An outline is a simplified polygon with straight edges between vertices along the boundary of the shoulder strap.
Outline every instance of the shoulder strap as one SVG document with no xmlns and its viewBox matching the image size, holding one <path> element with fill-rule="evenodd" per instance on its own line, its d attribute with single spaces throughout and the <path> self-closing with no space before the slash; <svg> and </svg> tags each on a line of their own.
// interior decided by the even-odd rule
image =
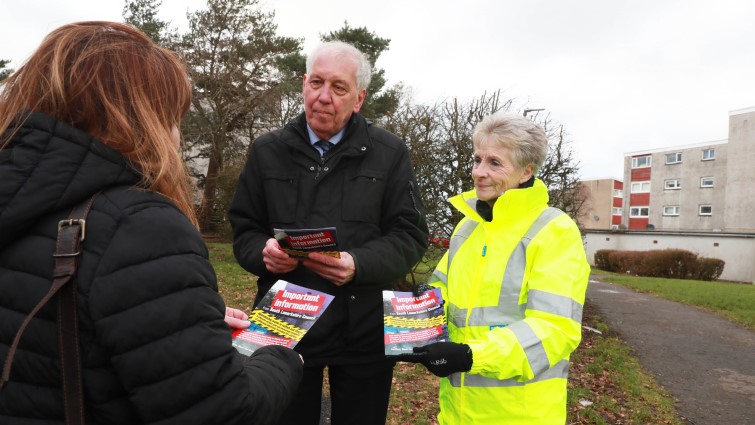
<svg viewBox="0 0 755 425">
<path fill-rule="evenodd" d="M 13 358 L 22 335 L 31 320 L 43 306 L 47 304 L 55 294 L 59 292 L 58 317 L 58 327 L 65 411 L 68 424 L 84 424 L 83 401 L 79 355 L 77 310 L 76 301 L 76 282 L 74 278 L 78 266 L 81 242 L 85 239 L 86 219 L 97 193 L 85 202 L 74 207 L 68 219 L 59 221 L 54 258 L 53 282 L 49 290 L 23 321 L 9 349 L 0 380 L 0 390 L 8 384 Z"/>
</svg>

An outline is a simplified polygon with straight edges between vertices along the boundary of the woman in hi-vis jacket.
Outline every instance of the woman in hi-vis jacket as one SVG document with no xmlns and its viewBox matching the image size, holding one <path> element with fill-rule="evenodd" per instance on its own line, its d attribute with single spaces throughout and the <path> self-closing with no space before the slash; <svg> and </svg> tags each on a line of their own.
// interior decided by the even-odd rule
<svg viewBox="0 0 755 425">
<path fill-rule="evenodd" d="M 567 377 L 570 356 L 581 340 L 582 310 L 590 271 L 578 226 L 563 211 L 548 207 L 548 192 L 543 182 L 534 176 L 547 155 L 547 139 L 542 129 L 525 117 L 493 113 L 480 122 L 473 133 L 474 159 L 472 174 L 475 189 L 450 198 L 451 204 L 464 215 L 451 237 L 449 250 L 442 258 L 429 282 L 433 286 L 441 288 L 445 303 L 450 341 L 415 348 L 415 353 L 401 356 L 402 360 L 422 363 L 433 373 L 441 377 L 439 422 L 443 425 L 564 424 L 566 420 Z"/>
</svg>

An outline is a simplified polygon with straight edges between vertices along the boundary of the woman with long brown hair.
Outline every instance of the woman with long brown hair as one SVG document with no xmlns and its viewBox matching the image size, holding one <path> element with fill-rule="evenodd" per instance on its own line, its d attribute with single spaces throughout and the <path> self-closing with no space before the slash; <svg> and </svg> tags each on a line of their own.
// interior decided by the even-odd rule
<svg viewBox="0 0 755 425">
<path fill-rule="evenodd" d="M 190 107 L 191 87 L 184 64 L 174 53 L 159 46 L 133 27 L 113 22 L 82 22 L 62 26 L 49 34 L 29 60 L 0 86 L 0 360 L 5 363 L 14 336 L 25 318 L 50 287 L 53 274 L 53 252 L 58 224 L 76 206 L 98 192 L 86 222 L 86 237 L 78 271 L 76 297 L 86 423 L 260 424 L 273 422 L 289 402 L 301 376 L 301 357 L 285 347 L 265 347 L 246 358 L 233 349 L 221 299 L 206 247 L 196 227 L 192 184 L 179 152 L 181 118 Z M 0 391 L 0 423 L 60 422 L 64 419 L 55 299 L 35 315 L 17 346 L 7 386 Z"/>
</svg>

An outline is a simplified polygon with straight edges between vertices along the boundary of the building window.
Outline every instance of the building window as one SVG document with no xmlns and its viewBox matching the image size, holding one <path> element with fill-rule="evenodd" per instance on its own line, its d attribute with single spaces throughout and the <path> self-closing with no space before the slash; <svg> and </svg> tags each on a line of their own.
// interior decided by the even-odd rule
<svg viewBox="0 0 755 425">
<path fill-rule="evenodd" d="M 634 218 L 649 217 L 649 207 L 631 207 L 630 210 L 630 217 Z"/>
<path fill-rule="evenodd" d="M 664 206 L 663 211 L 663 215 L 666 216 L 679 216 L 680 208 L 680 206 Z"/>
<path fill-rule="evenodd" d="M 712 177 L 702 177 L 700 181 L 700 187 L 703 188 L 714 187 L 714 178 Z"/>
<path fill-rule="evenodd" d="M 679 189 L 681 188 L 680 179 L 669 179 L 664 181 L 664 188 L 669 190 L 674 189 Z"/>
<path fill-rule="evenodd" d="M 650 183 L 649 181 L 646 181 L 642 182 L 632 182 L 631 185 L 631 193 L 646 193 L 650 192 Z"/>
<path fill-rule="evenodd" d="M 678 152 L 679 153 L 675 153 L 667 154 L 665 156 L 666 162 L 664 163 L 669 164 L 674 164 L 681 163 L 682 161 L 682 153 Z"/>
<path fill-rule="evenodd" d="M 705 205 L 699 205 L 699 215 L 704 216 L 711 216 L 712 214 L 712 205 L 707 204 Z"/>
<path fill-rule="evenodd" d="M 702 159 L 703 161 L 708 160 L 714 160 L 715 158 L 715 149 L 713 148 L 707 148 L 709 149 L 704 149 L 702 152 Z"/>
<path fill-rule="evenodd" d="M 613 192 L 613 197 L 619 197 L 619 198 L 623 197 L 623 191 L 620 189 L 614 189 Z"/>
<path fill-rule="evenodd" d="M 650 154 L 645 156 L 635 157 L 632 158 L 632 168 L 643 168 L 650 167 L 651 165 L 651 158 Z"/>
<path fill-rule="evenodd" d="M 615 216 L 622 216 L 622 208 L 613 207 L 612 210 L 612 215 Z"/>
</svg>

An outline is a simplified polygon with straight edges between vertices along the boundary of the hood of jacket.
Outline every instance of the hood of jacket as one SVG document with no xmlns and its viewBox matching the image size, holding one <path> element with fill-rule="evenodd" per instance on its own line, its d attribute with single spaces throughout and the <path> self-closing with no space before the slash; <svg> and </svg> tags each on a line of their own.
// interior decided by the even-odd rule
<svg viewBox="0 0 755 425">
<path fill-rule="evenodd" d="M 141 177 L 121 154 L 103 144 L 89 134 L 41 113 L 33 112 L 24 121 L 8 144 L 0 150 L 0 250 L 26 231 L 42 217 L 81 202 L 100 190 L 117 185 L 136 185 Z"/>
</svg>

